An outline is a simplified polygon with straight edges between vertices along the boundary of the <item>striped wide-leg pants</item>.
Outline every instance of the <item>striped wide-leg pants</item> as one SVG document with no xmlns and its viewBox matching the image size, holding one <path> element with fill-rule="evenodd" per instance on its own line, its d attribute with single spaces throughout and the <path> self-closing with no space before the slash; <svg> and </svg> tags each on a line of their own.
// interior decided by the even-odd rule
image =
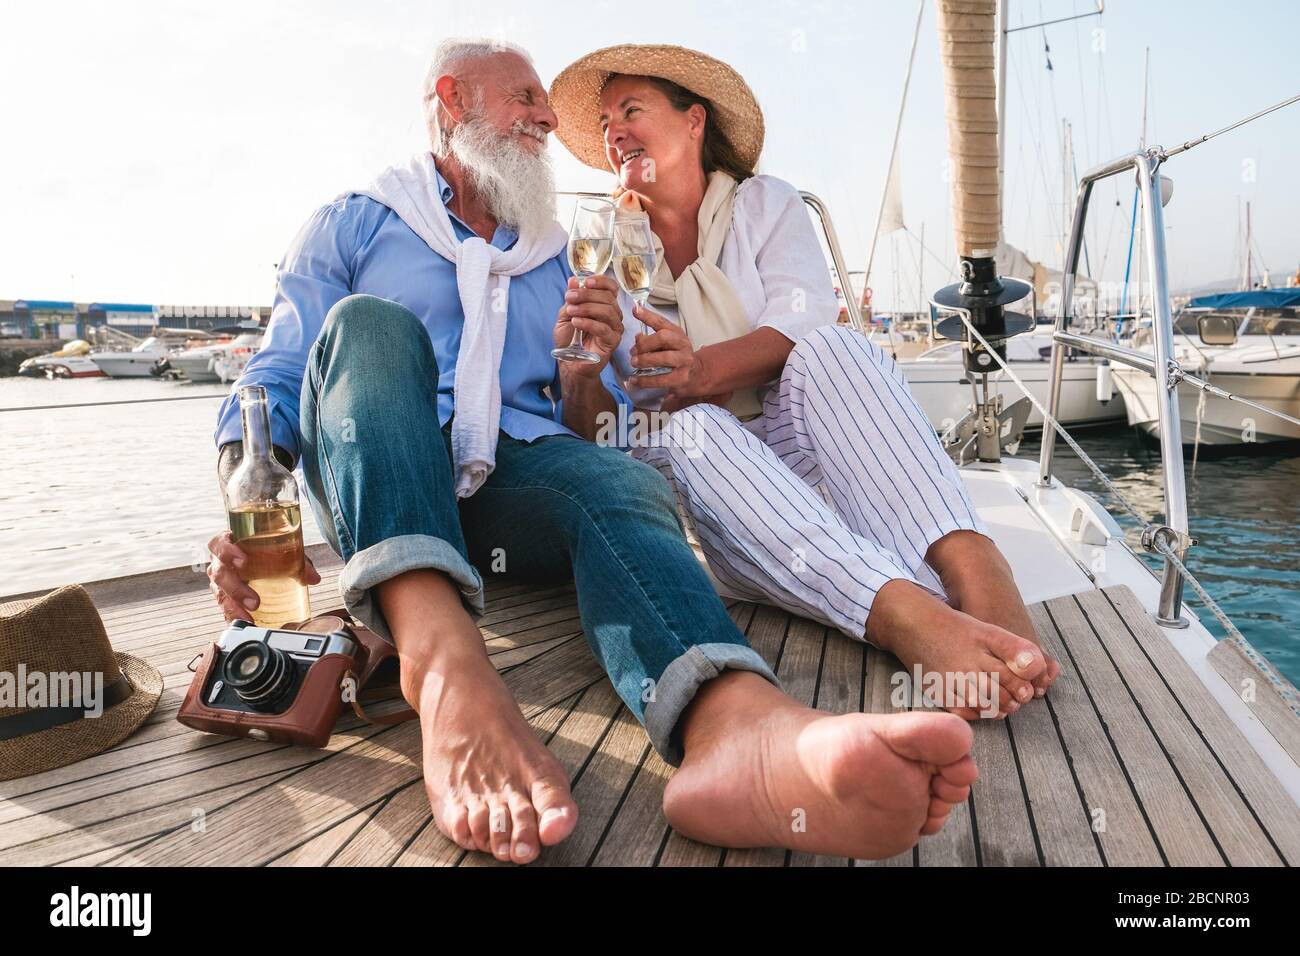
<svg viewBox="0 0 1300 956">
<path fill-rule="evenodd" d="M 766 396 L 763 414 L 746 424 L 718 405 L 698 404 L 675 412 L 664 429 L 632 454 L 657 468 L 675 487 L 681 508 L 692 519 L 712 573 L 727 591 L 739 598 L 773 604 L 863 639 L 874 595 L 891 579 L 908 579 L 943 597 L 941 581 L 924 559 L 931 544 L 950 532 L 963 529 L 988 534 L 954 465 L 942 449 L 927 418 L 908 390 L 903 374 L 891 358 L 860 335 L 841 327 L 825 327 L 812 332 L 794 346 L 779 382 Z"/>
</svg>

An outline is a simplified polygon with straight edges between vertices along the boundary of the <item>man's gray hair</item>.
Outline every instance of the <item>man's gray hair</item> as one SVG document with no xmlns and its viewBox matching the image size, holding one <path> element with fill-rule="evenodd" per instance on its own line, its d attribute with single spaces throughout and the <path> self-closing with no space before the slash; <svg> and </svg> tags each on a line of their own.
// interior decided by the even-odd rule
<svg viewBox="0 0 1300 956">
<path fill-rule="evenodd" d="M 434 52 L 423 86 L 424 113 L 433 153 L 440 158 L 446 157 L 450 118 L 437 97 L 435 85 L 439 78 L 446 75 L 457 76 L 470 63 L 504 52 L 517 54 L 532 66 L 532 57 L 522 48 L 506 41 L 481 38 L 450 38 L 440 42 Z M 482 108 L 483 91 L 479 88 L 475 93 L 474 108 Z"/>
</svg>

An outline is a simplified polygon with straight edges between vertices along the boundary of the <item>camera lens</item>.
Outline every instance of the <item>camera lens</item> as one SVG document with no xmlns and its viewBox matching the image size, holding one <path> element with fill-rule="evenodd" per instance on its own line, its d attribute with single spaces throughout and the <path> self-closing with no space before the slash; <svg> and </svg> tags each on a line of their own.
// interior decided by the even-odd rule
<svg viewBox="0 0 1300 956">
<path fill-rule="evenodd" d="M 227 683 L 245 703 L 257 709 L 265 710 L 270 709 L 291 685 L 294 671 L 287 654 L 280 650 L 260 642 L 250 642 L 240 646 L 229 655 L 224 664 L 224 676 Z"/>
</svg>

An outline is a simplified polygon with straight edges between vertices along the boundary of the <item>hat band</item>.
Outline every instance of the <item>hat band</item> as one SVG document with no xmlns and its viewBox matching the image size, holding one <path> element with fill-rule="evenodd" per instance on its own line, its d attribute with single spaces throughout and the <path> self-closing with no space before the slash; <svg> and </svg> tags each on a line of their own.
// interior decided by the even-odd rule
<svg viewBox="0 0 1300 956">
<path fill-rule="evenodd" d="M 0 742 L 88 718 L 84 707 L 37 707 L 0 719 Z M 104 711 L 128 699 L 133 689 L 125 675 L 120 673 L 119 679 L 103 688 L 101 706 Z"/>
</svg>

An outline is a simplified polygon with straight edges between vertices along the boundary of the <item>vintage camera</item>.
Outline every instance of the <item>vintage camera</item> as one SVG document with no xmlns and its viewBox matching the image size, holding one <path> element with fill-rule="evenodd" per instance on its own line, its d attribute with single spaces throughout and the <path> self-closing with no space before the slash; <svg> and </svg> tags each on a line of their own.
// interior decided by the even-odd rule
<svg viewBox="0 0 1300 956">
<path fill-rule="evenodd" d="M 354 659 L 357 643 L 342 631 L 324 634 L 259 627 L 238 619 L 222 635 L 218 642 L 219 664 L 213 670 L 204 698 L 209 707 L 263 714 L 283 714 L 290 709 L 311 668 L 328 655 L 337 654 Z"/>
<path fill-rule="evenodd" d="M 240 619 L 233 622 L 202 656 L 177 718 L 182 724 L 209 732 L 317 747 L 326 745 L 343 705 L 345 680 L 352 675 L 355 693 L 358 675 L 367 674 L 368 651 L 351 626 L 339 617 L 322 616 L 295 628 L 265 628 Z"/>
</svg>

